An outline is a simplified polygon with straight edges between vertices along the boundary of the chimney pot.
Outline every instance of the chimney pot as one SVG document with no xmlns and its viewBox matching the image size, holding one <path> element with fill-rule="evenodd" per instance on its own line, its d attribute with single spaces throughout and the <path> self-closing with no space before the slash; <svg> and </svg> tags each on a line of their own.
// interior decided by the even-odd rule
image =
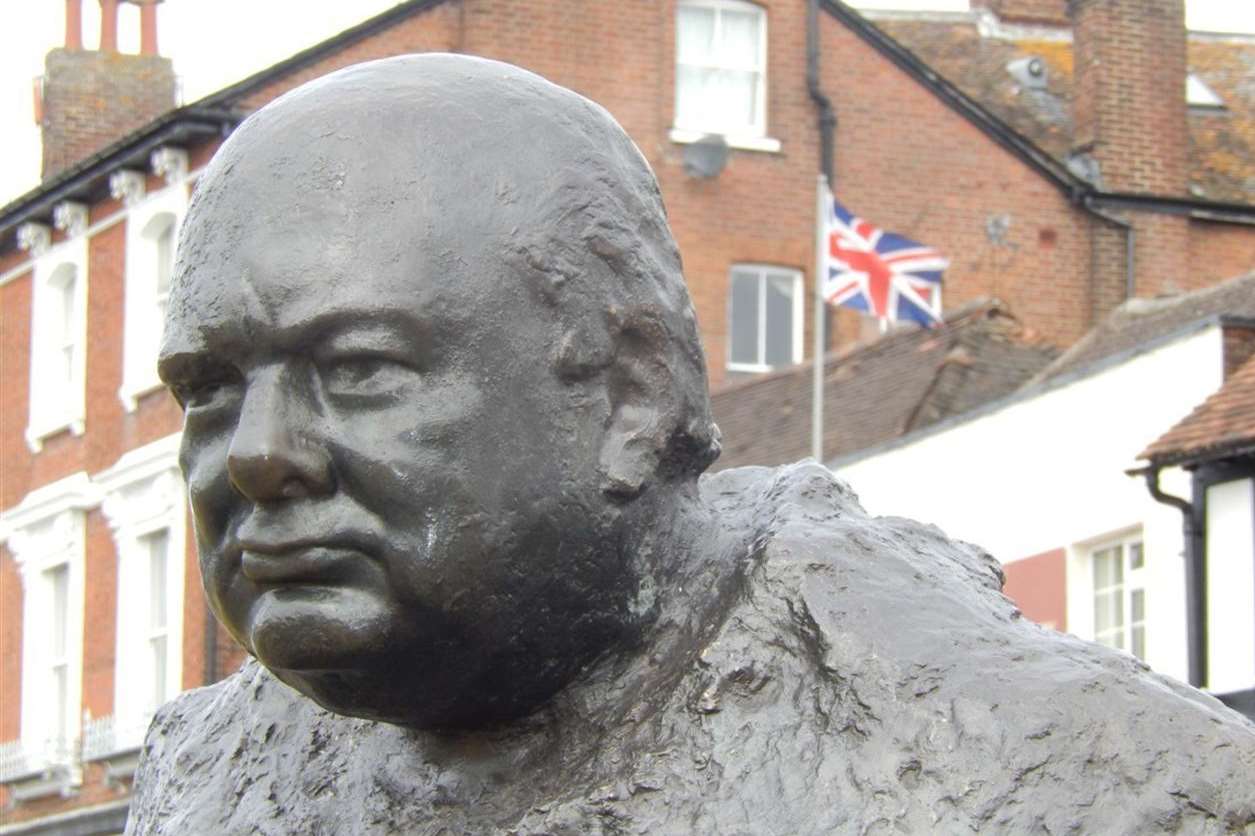
<svg viewBox="0 0 1255 836">
<path fill-rule="evenodd" d="M 82 0 L 66 0 L 66 12 L 65 49 L 82 50 Z"/>
<path fill-rule="evenodd" d="M 119 0 L 99 0 L 101 8 L 100 52 L 114 53 L 118 52 L 117 36 Z"/>
</svg>

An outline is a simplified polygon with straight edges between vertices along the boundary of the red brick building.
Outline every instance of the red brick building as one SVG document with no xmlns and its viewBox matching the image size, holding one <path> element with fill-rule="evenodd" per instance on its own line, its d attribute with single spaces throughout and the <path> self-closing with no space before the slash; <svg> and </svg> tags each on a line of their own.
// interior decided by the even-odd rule
<svg viewBox="0 0 1255 836">
<path fill-rule="evenodd" d="M 175 461 L 180 415 L 153 378 L 152 364 L 176 229 L 197 175 L 221 141 L 247 113 L 305 80 L 357 61 L 432 49 L 476 54 L 520 64 L 602 103 L 621 121 L 658 174 L 696 307 L 713 385 L 802 361 L 807 356 L 816 172 L 821 168 L 820 97 L 836 111 L 835 182 L 843 203 L 879 223 L 949 254 L 946 308 L 993 296 L 1016 314 L 1024 339 L 1065 348 L 1127 297 L 1207 285 L 1255 264 L 1255 102 L 1237 67 L 1250 65 L 1255 46 L 1241 39 L 1186 39 L 1180 0 L 1072 0 L 1070 18 L 1064 0 L 1005 0 L 967 15 L 865 18 L 830 0 L 818 4 L 816 85 L 808 85 L 808 16 L 801 0 L 411 0 L 204 100 L 175 109 L 170 63 L 156 54 L 156 4 L 142 0 L 145 55 L 118 55 L 112 25 L 118 0 L 99 0 L 105 13 L 101 49 L 84 50 L 77 32 L 77 0 L 67 0 L 67 43 L 50 54 L 43 87 L 44 181 L 0 211 L 0 375 L 6 383 L 0 421 L 0 811 L 0 833 L 111 832 L 121 827 L 139 735 L 154 704 L 178 690 L 213 681 L 239 660 L 203 605 Z M 711 177 L 685 169 L 698 138 L 724 135 L 727 162 Z M 857 314 L 833 316 L 835 342 L 846 345 L 863 335 Z M 1186 104 L 1187 67 L 1222 107 Z"/>
</svg>

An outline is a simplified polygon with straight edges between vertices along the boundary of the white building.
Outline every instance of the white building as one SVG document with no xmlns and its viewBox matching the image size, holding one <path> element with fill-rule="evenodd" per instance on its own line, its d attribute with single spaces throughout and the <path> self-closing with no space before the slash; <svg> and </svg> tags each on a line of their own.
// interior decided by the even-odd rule
<svg viewBox="0 0 1255 836">
<path fill-rule="evenodd" d="M 1219 389 L 1255 351 L 1255 273 L 1207 290 L 1165 299 L 1131 301 L 1015 394 L 969 413 L 830 463 L 851 485 L 871 513 L 908 516 L 936 524 L 951 536 L 979 544 L 1003 561 L 1008 593 L 1032 619 L 1136 654 L 1157 670 L 1243 701 L 1255 687 L 1255 557 L 1250 452 L 1228 433 L 1224 471 L 1198 469 L 1208 458 L 1169 457 L 1138 464 L 1147 448 Z M 1211 533 L 1204 549 L 1186 543 L 1186 515 Z M 1162 493 L 1182 500 L 1174 505 L 1153 498 L 1143 475 L 1150 472 Z M 1191 430 L 1197 448 L 1208 450 L 1204 430 Z M 1198 488 L 1199 473 L 1212 481 Z M 1187 595 L 1197 581 L 1199 594 Z"/>
</svg>

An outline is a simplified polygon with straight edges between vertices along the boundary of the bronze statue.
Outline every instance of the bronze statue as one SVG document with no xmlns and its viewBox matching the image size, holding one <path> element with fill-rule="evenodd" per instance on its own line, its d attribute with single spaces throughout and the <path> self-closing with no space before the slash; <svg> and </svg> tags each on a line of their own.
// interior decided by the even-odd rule
<svg viewBox="0 0 1255 836">
<path fill-rule="evenodd" d="M 428 53 L 357 65 L 297 88 L 251 116 L 224 145 L 201 179 L 184 227 L 159 371 L 186 411 L 182 451 L 208 599 L 226 627 L 257 660 L 220 684 L 186 694 L 159 712 L 145 747 L 128 833 L 765 833 L 1133 830 L 1255 827 L 1255 726 L 1210 698 L 1151 673 L 1134 659 L 1025 623 L 1002 595 L 994 559 L 913 522 L 867 518 L 847 489 L 820 465 L 737 470 L 698 480 L 718 452 L 697 329 L 655 181 L 640 153 L 604 109 L 528 72 L 488 60 Z"/>
</svg>

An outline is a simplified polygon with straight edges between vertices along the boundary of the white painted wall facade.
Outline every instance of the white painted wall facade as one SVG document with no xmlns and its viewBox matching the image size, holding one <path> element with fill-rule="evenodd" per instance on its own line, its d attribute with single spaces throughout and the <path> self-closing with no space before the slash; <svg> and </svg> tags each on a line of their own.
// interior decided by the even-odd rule
<svg viewBox="0 0 1255 836">
<path fill-rule="evenodd" d="M 1208 688 L 1218 693 L 1227 693 L 1255 687 L 1255 494 L 1255 484 L 1250 478 L 1210 485 L 1207 490 L 1206 501 L 1208 620 L 1211 627 L 1208 633 Z"/>
<path fill-rule="evenodd" d="M 1153 501 L 1143 480 L 1124 473 L 1138 464 L 1135 456 L 1221 386 L 1223 379 L 1221 329 L 1212 325 L 1072 381 L 1012 401 L 1002 407 L 836 468 L 872 514 L 909 516 L 941 527 L 948 535 L 980 545 L 1006 563 L 1062 547 L 1067 550 L 1068 630 L 1085 638 L 1094 638 L 1093 580 L 1089 562 L 1093 550 L 1116 541 L 1142 538 L 1145 564 L 1140 573 L 1147 608 L 1146 661 L 1155 669 L 1185 680 L 1187 664 L 1182 516 L 1176 509 Z M 1164 491 L 1187 499 L 1190 495 L 1190 475 L 1174 467 L 1161 474 Z"/>
</svg>

